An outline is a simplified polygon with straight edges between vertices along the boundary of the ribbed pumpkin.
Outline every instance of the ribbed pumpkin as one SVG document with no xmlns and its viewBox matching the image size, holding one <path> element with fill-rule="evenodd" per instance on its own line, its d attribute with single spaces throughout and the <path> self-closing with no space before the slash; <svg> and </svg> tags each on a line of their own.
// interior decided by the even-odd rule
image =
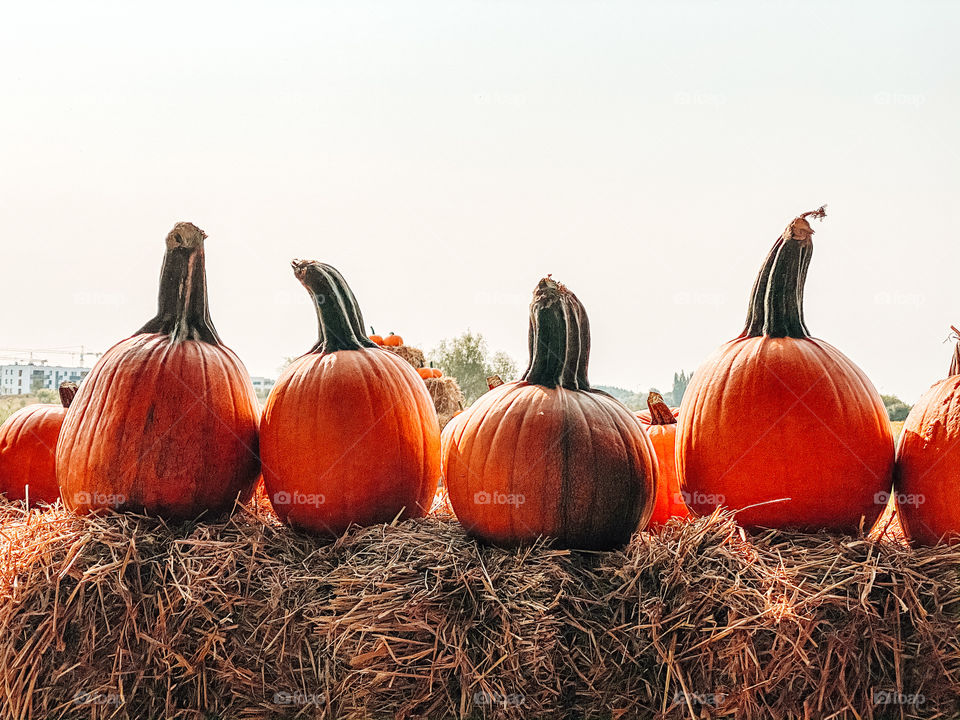
<svg viewBox="0 0 960 720">
<path fill-rule="evenodd" d="M 589 323 L 582 305 L 568 289 L 548 277 L 538 283 L 530 310 L 529 340 L 530 362 L 521 380 L 494 387 L 451 422 L 443 444 L 443 472 L 454 511 L 468 532 L 482 541 L 508 546 L 529 543 L 541 536 L 554 538 L 560 546 L 588 549 L 606 549 L 626 544 L 634 531 L 646 525 L 653 507 L 656 487 L 656 471 L 652 448 L 637 419 L 621 403 L 604 393 L 591 389 L 587 377 L 590 344 Z"/>
<path fill-rule="evenodd" d="M 261 426 L 261 447 L 265 485 L 270 499 L 281 520 L 295 527 L 323 535 L 339 535 L 352 524 L 365 525 L 392 521 L 396 516 L 415 517 L 428 513 L 439 478 L 439 427 L 436 412 L 424 382 L 408 362 L 378 346 L 364 335 L 362 315 L 352 292 L 338 270 L 321 262 L 293 261 L 294 273 L 313 298 L 320 324 L 320 339 L 312 350 L 287 367 L 273 388 L 265 406 Z"/>
<path fill-rule="evenodd" d="M 637 415 L 646 430 L 654 451 L 658 464 L 656 501 L 650 520 L 650 527 L 656 527 L 664 524 L 673 517 L 685 518 L 690 515 L 683 498 L 676 467 L 675 448 L 677 421 L 675 412 L 667 406 L 661 394 L 656 392 L 650 392 L 647 399 L 648 410 Z"/>
<path fill-rule="evenodd" d="M 803 288 L 812 252 L 812 230 L 806 218 L 824 216 L 823 208 L 793 219 L 769 253 L 753 288 L 745 329 L 739 337 L 720 347 L 695 373 L 681 404 L 677 442 L 677 467 L 688 507 L 699 514 L 709 513 L 719 505 L 738 510 L 737 520 L 744 526 L 833 531 L 854 534 L 862 527 L 867 532 L 885 508 L 882 498 L 891 488 L 894 454 L 892 432 L 883 403 L 873 385 L 861 370 L 832 345 L 810 336 L 803 319 Z"/>
<path fill-rule="evenodd" d="M 215 517 L 231 510 L 238 497 L 247 498 L 260 471 L 257 450 L 258 403 L 247 370 L 233 352 L 223 345 L 208 314 L 203 231 L 189 223 L 177 223 L 166 239 L 166 253 L 161 273 L 158 314 L 131 337 L 113 346 L 102 356 L 81 387 L 65 419 L 57 451 L 57 473 L 65 506 L 81 513 L 108 508 L 145 512 L 173 519 Z"/>
<path fill-rule="evenodd" d="M 912 408 L 903 426 L 898 446 L 895 482 L 900 520 L 907 537 L 922 545 L 933 545 L 943 541 L 954 544 L 960 541 L 960 431 L 960 341 L 956 346 L 947 378 L 933 385 Z"/>
<path fill-rule="evenodd" d="M 55 453 L 58 439 L 66 410 L 70 405 L 77 391 L 77 383 L 65 382 L 59 388 L 61 404 L 39 404 L 29 405 L 15 412 L 0 427 L 0 492 L 10 500 L 25 500 L 29 494 L 29 503 L 41 502 L 53 504 L 61 497 L 56 477 Z"/>
</svg>

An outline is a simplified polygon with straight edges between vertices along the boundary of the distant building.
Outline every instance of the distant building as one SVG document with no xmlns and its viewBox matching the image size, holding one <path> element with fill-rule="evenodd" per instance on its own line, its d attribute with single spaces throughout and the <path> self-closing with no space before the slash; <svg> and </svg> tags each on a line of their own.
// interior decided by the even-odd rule
<svg viewBox="0 0 960 720">
<path fill-rule="evenodd" d="M 264 377 L 257 376 L 251 378 L 253 386 L 259 397 L 266 397 L 275 384 L 275 380 Z"/>
<path fill-rule="evenodd" d="M 70 367 L 31 363 L 9 365 L 0 365 L 0 395 L 10 395 L 29 394 L 40 388 L 56 390 L 62 382 L 71 381 L 79 384 L 90 371 L 88 367 Z"/>
</svg>

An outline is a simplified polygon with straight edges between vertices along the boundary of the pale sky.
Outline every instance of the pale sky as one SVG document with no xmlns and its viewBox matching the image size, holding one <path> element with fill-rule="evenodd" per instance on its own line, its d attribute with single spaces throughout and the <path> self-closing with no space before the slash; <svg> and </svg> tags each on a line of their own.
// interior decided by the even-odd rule
<svg viewBox="0 0 960 720">
<path fill-rule="evenodd" d="M 0 348 L 110 347 L 154 315 L 164 236 L 177 220 L 190 220 L 205 229 L 212 317 L 221 335 L 256 375 L 275 376 L 283 357 L 304 353 L 317 338 L 314 312 L 288 264 L 293 256 L 323 260 L 340 268 L 378 333 L 396 332 L 425 350 L 469 327 L 525 365 L 527 305 L 537 279 L 549 272 L 579 294 L 590 314 L 593 332 L 592 381 L 636 390 L 669 389 L 675 369 L 694 369 L 709 352 L 741 331 L 752 281 L 770 245 L 793 216 L 827 202 L 828 217 L 817 229 L 806 294 L 807 326 L 859 363 L 880 390 L 912 402 L 948 369 L 948 325 L 960 323 L 960 257 L 955 236 L 960 210 L 960 2 L 426 2 L 336 2 L 99 3 L 41 2 L 6 5 L 0 24 L 0 243 Z"/>
</svg>

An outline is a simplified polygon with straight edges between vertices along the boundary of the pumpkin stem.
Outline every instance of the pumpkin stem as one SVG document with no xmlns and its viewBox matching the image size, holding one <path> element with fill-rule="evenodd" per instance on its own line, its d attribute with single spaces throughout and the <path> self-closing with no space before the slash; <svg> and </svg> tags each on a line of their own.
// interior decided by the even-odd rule
<svg viewBox="0 0 960 720">
<path fill-rule="evenodd" d="M 69 408 L 78 390 L 78 385 L 74 382 L 67 381 L 60 384 L 59 389 L 59 394 L 62 406 L 65 409 Z"/>
<path fill-rule="evenodd" d="M 812 238 L 814 232 L 806 218 L 810 217 L 821 219 L 826 216 L 825 205 L 816 210 L 805 213 L 793 219 L 770 250 L 754 284 L 748 309 L 747 321 L 741 337 L 758 337 L 762 336 L 804 338 L 809 337 L 809 332 L 805 324 L 803 314 L 803 296 L 806 277 L 813 251 Z"/>
<path fill-rule="evenodd" d="M 666 404 L 662 395 L 654 391 L 648 392 L 647 403 L 651 418 L 651 425 L 663 425 L 676 424 L 677 420 L 673 413 Z"/>
<path fill-rule="evenodd" d="M 574 293 L 563 287 L 567 291 L 564 298 L 566 307 L 567 327 L 567 355 L 565 367 L 561 382 L 562 386 L 569 389 L 590 390 L 587 374 L 588 370 L 590 347 L 590 337 L 589 320 L 584 306 Z"/>
<path fill-rule="evenodd" d="M 168 335 L 172 343 L 188 340 L 195 340 L 217 345 L 222 344 L 210 317 L 208 304 L 205 269 L 204 240 L 207 236 L 199 227 L 187 222 L 178 222 L 166 237 L 167 248 L 161 272 L 157 315 L 138 330 L 136 334 L 155 333 Z"/>
<path fill-rule="evenodd" d="M 566 290 L 548 276 L 540 281 L 536 287 L 530 309 L 530 317 L 528 337 L 531 351 L 529 364 L 522 378 L 526 382 L 550 388 L 560 386 L 567 355 L 567 326 L 566 315 L 568 311 L 563 297 Z"/>
<path fill-rule="evenodd" d="M 960 331 L 955 326 L 951 326 L 954 336 L 958 341 L 955 347 L 949 371 L 949 376 L 957 375 L 960 374 Z"/>
<path fill-rule="evenodd" d="M 341 350 L 355 350 L 378 347 L 363 332 L 364 324 L 361 311 L 353 293 L 340 273 L 331 266 L 320 262 L 294 259 L 291 264 L 297 278 L 311 295 L 318 316 L 319 339 L 310 352 L 329 353 Z"/>
<path fill-rule="evenodd" d="M 590 390 L 587 378 L 587 368 L 589 360 L 589 323 L 584 307 L 577 297 L 563 285 L 555 281 L 548 275 L 539 282 L 531 304 L 529 333 L 530 361 L 522 379 L 528 383 L 551 387 L 559 386 L 573 390 Z"/>
</svg>

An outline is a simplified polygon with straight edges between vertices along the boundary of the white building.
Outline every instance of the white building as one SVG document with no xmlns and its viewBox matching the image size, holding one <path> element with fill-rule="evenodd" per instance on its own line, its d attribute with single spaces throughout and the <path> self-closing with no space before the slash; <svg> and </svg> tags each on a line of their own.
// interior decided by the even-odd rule
<svg viewBox="0 0 960 720">
<path fill-rule="evenodd" d="M 273 387 L 275 383 L 275 380 L 259 376 L 250 377 L 253 385 L 253 386 L 258 395 L 265 398 Z"/>
<path fill-rule="evenodd" d="M 79 384 L 86 375 L 90 372 L 90 368 L 80 367 L 55 366 L 35 363 L 18 363 L 10 365 L 0 365 L 0 395 L 10 395 L 29 394 L 39 388 L 44 388 L 56 390 L 62 382 L 71 381 Z"/>
</svg>

